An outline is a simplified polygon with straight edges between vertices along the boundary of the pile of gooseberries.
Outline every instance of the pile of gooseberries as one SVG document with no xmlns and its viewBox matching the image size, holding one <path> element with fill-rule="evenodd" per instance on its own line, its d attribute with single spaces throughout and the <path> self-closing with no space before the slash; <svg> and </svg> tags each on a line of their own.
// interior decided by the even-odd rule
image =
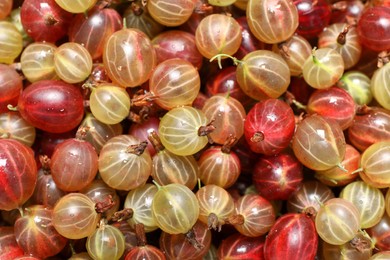
<svg viewBox="0 0 390 260">
<path fill-rule="evenodd" d="M 385 0 L 33 0 L 0 0 L 0 259 L 244 259 L 277 260 L 390 259 L 390 2 Z"/>
</svg>

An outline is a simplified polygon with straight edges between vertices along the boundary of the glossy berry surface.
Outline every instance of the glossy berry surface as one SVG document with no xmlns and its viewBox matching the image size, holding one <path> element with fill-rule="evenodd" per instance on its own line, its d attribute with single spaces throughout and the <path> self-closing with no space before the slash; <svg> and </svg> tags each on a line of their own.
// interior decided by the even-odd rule
<svg viewBox="0 0 390 260">
<path fill-rule="evenodd" d="M 278 98 L 286 91 L 290 81 L 290 70 L 287 63 L 285 61 L 280 55 L 267 50 L 257 50 L 247 54 L 238 65 L 236 72 L 237 81 L 244 93 L 250 97 L 259 101 L 270 98 Z"/>
<path fill-rule="evenodd" d="M 151 40 L 164 30 L 165 26 L 159 23 L 150 16 L 149 12 L 147 12 L 145 8 L 141 8 L 141 3 L 137 2 L 136 4 L 132 4 L 125 10 L 123 16 L 126 20 L 126 28 L 136 28 L 144 32 Z"/>
<path fill-rule="evenodd" d="M 249 27 L 248 22 L 246 16 L 242 16 L 238 18 L 236 18 L 236 20 L 239 24 L 241 28 L 241 32 L 242 36 L 241 44 L 238 50 L 235 54 L 234 56 L 239 59 L 241 59 L 247 54 L 252 51 L 253 51 L 266 48 L 266 44 L 257 39 L 251 31 Z"/>
<path fill-rule="evenodd" d="M 0 62 L 7 64 L 12 64 L 17 57 L 18 57 L 21 52 L 23 48 L 23 41 L 22 34 L 18 30 L 16 26 L 9 21 L 0 21 Z"/>
<path fill-rule="evenodd" d="M 54 67 L 57 75 L 64 81 L 71 84 L 83 82 L 85 80 L 86 80 L 91 73 L 93 65 L 92 57 L 88 51 L 83 45 L 72 42 L 61 44 L 55 51 L 54 56 Z"/>
<path fill-rule="evenodd" d="M 157 58 L 150 39 L 143 32 L 133 28 L 130 28 L 117 31 L 108 37 L 105 43 L 103 54 L 103 63 L 111 80 L 123 87 L 135 87 L 147 81 L 153 69 L 156 65 Z"/>
<path fill-rule="evenodd" d="M 264 253 L 265 259 L 290 259 L 294 260 L 307 259 L 314 259 L 316 253 L 318 242 L 318 238 L 314 223 L 309 217 L 304 214 L 299 214 L 289 213 L 291 214 L 286 214 L 279 218 L 275 223 L 267 236 L 264 247 Z"/>
<path fill-rule="evenodd" d="M 390 110 L 390 85 L 387 80 L 383 80 L 388 77 L 390 70 L 390 66 L 388 63 L 386 64 L 375 71 L 371 79 L 371 91 L 376 101 L 384 108 L 388 110 Z"/>
<path fill-rule="evenodd" d="M 0 113 L 0 132 L 9 138 L 17 140 L 26 145 L 31 147 L 35 140 L 36 136 L 36 131 L 34 127 L 29 124 L 21 117 L 19 113 L 11 111 L 7 113 Z"/>
<path fill-rule="evenodd" d="M 84 114 L 83 98 L 79 89 L 72 85 L 62 81 L 48 80 L 44 80 L 32 84 L 23 91 L 18 102 L 18 108 L 23 118 L 32 125 L 47 132 L 56 133 L 63 133 L 71 130 L 78 126 L 82 119 Z"/>
<path fill-rule="evenodd" d="M 41 205 L 36 205 L 31 207 L 30 207 L 25 211 L 25 215 L 17 220 L 15 224 L 15 235 L 19 245 L 27 254 L 44 259 L 57 254 L 64 248 L 68 240 L 57 232 L 52 223 L 52 209 Z"/>
<path fill-rule="evenodd" d="M 158 248 L 154 246 L 150 245 L 146 245 L 144 246 L 137 246 L 131 249 L 126 255 L 125 260 L 140 259 L 149 259 L 162 260 L 166 259 L 165 254 Z"/>
<path fill-rule="evenodd" d="M 56 184 L 61 190 L 69 192 L 81 190 L 85 188 L 92 182 L 96 175 L 98 170 L 98 156 L 95 150 L 91 144 L 85 141 L 73 138 L 65 141 L 61 144 L 57 145 L 51 159 L 51 173 Z"/>
<path fill-rule="evenodd" d="M 313 50 L 312 56 L 307 58 L 303 66 L 303 77 L 308 84 L 312 87 L 318 89 L 325 89 L 330 87 L 334 85 L 341 77 L 344 71 L 344 62 L 342 56 L 336 51 L 330 48 L 321 48 Z"/>
<path fill-rule="evenodd" d="M 11 104 L 12 105 L 16 105 L 18 99 L 22 89 L 23 85 L 22 80 L 17 73 L 13 68 L 4 64 L 0 64 L 0 91 L 2 94 L 0 97 L 0 112 L 2 113 L 8 111 L 7 105 Z"/>
<path fill-rule="evenodd" d="M 210 133 L 210 137 L 212 138 L 214 142 L 220 144 L 224 144 L 231 134 L 239 140 L 244 133 L 244 125 L 246 113 L 242 104 L 238 100 L 234 98 L 229 95 L 224 94 L 217 94 L 205 101 L 205 103 L 202 109 L 209 121 L 214 120 L 213 123 L 216 129 Z"/>
<path fill-rule="evenodd" d="M 315 0 L 317 1 L 309 0 L 295 0 L 294 3 L 297 8 L 299 16 L 299 25 L 296 32 L 300 35 L 308 39 L 314 38 L 328 25 L 331 18 L 331 7 L 329 3 L 325 0 Z"/>
<path fill-rule="evenodd" d="M 80 239 L 92 235 L 95 231 L 100 218 L 100 215 L 96 212 L 95 208 L 95 204 L 90 198 L 83 194 L 79 193 L 69 193 L 61 198 L 56 204 L 53 210 L 52 222 L 56 230 L 63 236 L 70 239 Z"/>
<path fill-rule="evenodd" d="M 292 193 L 298 189 L 303 180 L 302 165 L 295 157 L 292 153 L 283 152 L 277 155 L 264 156 L 259 159 L 255 166 L 253 174 L 253 183 L 262 196 L 269 200 L 281 199 L 284 200 L 288 199 Z"/>
<path fill-rule="evenodd" d="M 66 35 L 67 29 L 72 19 L 72 14 L 64 10 L 59 6 L 55 2 L 55 0 L 28 0 L 23 2 L 20 14 L 23 27 L 29 36 L 33 38 L 36 41 L 40 41 L 55 42 L 61 38 Z"/>
<path fill-rule="evenodd" d="M 330 244 L 335 245 L 341 245 L 351 240 L 357 233 L 360 227 L 360 220 L 359 211 L 353 203 L 344 199 L 340 198 L 333 198 L 324 203 L 321 207 L 317 213 L 315 220 L 315 224 L 317 232 L 321 239 Z"/>
<path fill-rule="evenodd" d="M 248 24 L 250 29 L 257 39 L 266 43 L 272 43 L 270 44 L 281 42 L 287 40 L 294 33 L 298 26 L 298 11 L 292 1 L 283 0 L 283 1 L 268 0 L 264 1 L 250 0 L 247 5 L 246 13 Z"/>
<path fill-rule="evenodd" d="M 103 51 L 104 43 L 107 38 L 113 33 L 117 31 L 122 28 L 122 22 L 121 17 L 118 12 L 111 8 L 106 8 L 102 9 L 98 8 L 94 8 L 88 12 L 88 17 L 84 14 L 79 14 L 74 17 L 70 26 L 68 34 L 70 42 L 75 42 L 81 44 L 88 50 L 91 55 L 93 59 L 98 59 L 102 57 Z"/>
<path fill-rule="evenodd" d="M 197 28 L 195 34 L 195 42 L 198 49 L 203 56 L 209 59 L 218 54 L 222 53 L 230 55 L 234 54 L 238 49 L 241 43 L 241 38 L 242 38 L 240 26 L 239 25 L 234 18 L 221 14 L 212 14 L 202 19 Z"/>
<path fill-rule="evenodd" d="M 210 247 L 212 237 L 211 232 L 204 223 L 197 221 L 192 229 L 196 240 L 202 246 L 198 248 L 191 244 L 187 239 L 185 234 L 169 234 L 163 231 L 159 240 L 160 249 L 164 252 L 168 259 L 198 259 L 203 257 L 207 252 Z"/>
<path fill-rule="evenodd" d="M 375 246 L 382 251 L 390 251 L 390 218 L 388 214 L 384 214 L 380 221 L 376 225 L 371 228 L 367 229 L 368 235 L 369 233 L 370 237 L 376 241 Z"/>
<path fill-rule="evenodd" d="M 117 260 L 123 255 L 125 248 L 125 243 L 124 236 L 120 230 L 114 226 L 110 225 L 103 224 L 97 229 L 96 229 L 94 233 L 89 236 L 86 243 L 86 247 L 89 254 L 94 259 L 110 259 Z"/>
<path fill-rule="evenodd" d="M 153 0 L 149 1 L 147 6 L 149 13 L 153 18 L 155 20 L 159 23 L 163 25 L 172 27 L 180 25 L 187 21 L 190 17 L 193 11 L 195 6 L 195 2 L 190 0 L 176 0 L 172 1 L 164 0 Z"/>
<path fill-rule="evenodd" d="M 7 17 L 10 13 L 12 9 L 13 1 L 14 0 L 4 0 L 0 1 L 0 7 L 3 9 L 0 12 L 0 19 L 2 20 Z"/>
<path fill-rule="evenodd" d="M 326 170 L 340 164 L 345 154 L 345 148 L 346 142 L 341 127 L 334 121 L 328 120 L 317 114 L 309 115 L 299 123 L 293 137 L 292 144 L 292 148 L 299 161 L 308 168 L 315 170 Z"/>
<path fill-rule="evenodd" d="M 207 96 L 212 96 L 221 93 L 229 94 L 229 96 L 234 98 L 238 100 L 245 107 L 246 107 L 256 102 L 250 98 L 243 92 L 238 83 L 236 77 L 236 69 L 233 65 L 228 67 L 226 67 L 219 71 L 206 81 L 206 89 L 205 91 Z"/>
<path fill-rule="evenodd" d="M 316 213 L 319 210 L 321 205 L 325 202 L 335 197 L 333 191 L 329 187 L 322 183 L 318 181 L 305 181 L 301 186 L 298 191 L 291 195 L 287 202 L 287 211 L 293 213 L 300 213 L 305 212 L 310 209 L 314 209 Z"/>
<path fill-rule="evenodd" d="M 331 187 L 338 186 L 344 186 L 354 181 L 358 176 L 352 172 L 359 168 L 360 160 L 360 152 L 355 148 L 351 145 L 347 144 L 346 146 L 346 150 L 343 161 L 341 162 L 342 168 L 336 166 L 327 170 L 321 171 L 316 171 L 315 177 L 323 183 Z"/>
<path fill-rule="evenodd" d="M 195 40 L 195 36 L 192 34 L 184 31 L 174 30 L 166 31 L 159 34 L 152 39 L 153 46 L 156 51 L 157 59 L 159 63 L 165 60 L 173 58 L 179 58 L 190 62 L 194 66 L 198 69 L 200 69 L 202 65 L 203 61 L 203 57 L 196 47 Z"/>
<path fill-rule="evenodd" d="M 324 117 L 324 118 L 331 119 L 337 122 L 343 130 L 347 129 L 351 125 L 355 115 L 355 103 L 352 97 L 348 92 L 341 88 L 336 87 L 332 87 L 327 89 L 317 90 L 310 96 L 307 106 L 307 111 L 311 114 L 318 114 Z"/>
<path fill-rule="evenodd" d="M 389 176 L 390 168 L 389 169 L 390 161 L 386 159 L 390 157 L 390 141 L 383 141 L 381 142 L 377 142 L 368 147 L 362 154 L 360 162 L 360 166 L 363 170 L 358 174 L 365 182 L 374 187 L 379 188 L 390 187 L 390 180 Z"/>
<path fill-rule="evenodd" d="M 160 139 L 165 148 L 175 154 L 184 156 L 191 155 L 199 151 L 207 145 L 209 139 L 205 135 L 200 133 L 202 128 L 201 127 L 207 125 L 207 119 L 203 112 L 190 106 L 184 106 L 182 107 L 178 107 L 171 110 L 162 117 L 159 126 Z"/>
<path fill-rule="evenodd" d="M 197 69 L 188 61 L 181 59 L 169 59 L 158 64 L 152 73 L 149 80 L 149 86 L 150 92 L 157 97 L 155 101 L 159 106 L 167 110 L 169 110 L 175 107 L 190 105 L 192 104 L 200 90 L 200 78 Z"/>
<path fill-rule="evenodd" d="M 85 12 L 90 8 L 94 6 L 97 1 L 98 0 L 86 0 L 82 1 L 64 0 L 56 0 L 56 3 L 63 9 L 69 12 L 74 13 L 81 13 Z"/>
<path fill-rule="evenodd" d="M 23 51 L 20 58 L 21 66 L 22 71 L 27 80 L 32 83 L 41 80 L 49 80 L 58 79 L 55 69 L 54 64 L 54 54 L 57 46 L 52 43 L 46 42 L 34 42 L 27 46 Z"/>
<path fill-rule="evenodd" d="M 256 194 L 247 194 L 238 199 L 235 203 L 235 214 L 240 216 L 244 219 L 243 223 L 238 223 L 233 226 L 242 234 L 246 236 L 253 237 L 258 237 L 263 235 L 267 233 L 275 223 L 275 211 L 271 203 L 267 200 L 261 196 Z"/>
<path fill-rule="evenodd" d="M 366 149 L 371 145 L 377 142 L 390 140 L 390 113 L 388 110 L 381 108 L 374 107 L 370 109 L 365 113 L 356 115 L 354 118 L 352 125 L 348 129 L 348 137 L 352 145 L 360 151 L 364 151 Z"/>
<path fill-rule="evenodd" d="M 111 138 L 103 147 L 99 156 L 99 173 L 104 182 L 114 189 L 123 190 L 132 190 L 145 184 L 152 171 L 152 160 L 148 152 L 144 150 L 137 152 L 136 146 L 137 147 L 141 146 L 141 140 L 133 136 L 127 135 L 121 135 Z"/>
<path fill-rule="evenodd" d="M 32 194 L 37 181 L 37 168 L 34 157 L 33 150 L 29 147 L 15 140 L 9 139 L 0 139 L 0 192 L 3 196 L 0 196 L 0 209 L 5 210 L 11 210 L 22 206 Z"/>
<path fill-rule="evenodd" d="M 359 20 L 357 28 L 361 43 L 366 47 L 377 52 L 389 49 L 390 47 L 390 7 L 382 6 L 377 6 L 366 9 Z"/>
<path fill-rule="evenodd" d="M 165 232 L 172 234 L 185 234 L 191 229 L 198 219 L 199 213 L 199 203 L 194 193 L 187 187 L 181 184 L 177 184 L 173 183 L 160 187 L 153 199 L 152 206 L 152 212 L 158 226 Z"/>
<path fill-rule="evenodd" d="M 268 155 L 277 154 L 287 147 L 293 135 L 295 127 L 295 121 L 292 109 L 285 103 L 276 99 L 268 99 L 254 105 L 248 113 L 244 125 L 244 135 L 252 151 Z"/>
<path fill-rule="evenodd" d="M 198 178 L 205 184 L 214 184 L 224 188 L 228 188 L 234 184 L 239 176 L 241 171 L 241 163 L 236 153 L 232 152 L 224 152 L 223 147 L 219 146 L 213 146 L 202 152 L 198 161 L 199 169 L 199 173 Z"/>
<path fill-rule="evenodd" d="M 42 167 L 38 172 L 38 178 L 36 186 L 33 194 L 30 199 L 33 204 L 43 205 L 49 207 L 54 207 L 55 203 L 62 197 L 68 193 L 59 189 L 53 179 L 49 169 L 45 169 Z"/>
<path fill-rule="evenodd" d="M 257 238 L 249 237 L 239 234 L 233 234 L 223 240 L 218 248 L 218 259 L 234 259 L 236 260 L 243 259 L 264 260 L 264 246 L 265 240 L 263 237 Z"/>
<path fill-rule="evenodd" d="M 19 246 L 16 241 L 15 235 L 14 232 L 14 228 L 10 226 L 4 226 L 0 227 L 0 258 L 5 259 L 14 259 L 19 256 L 23 256 L 24 252 Z"/>
</svg>

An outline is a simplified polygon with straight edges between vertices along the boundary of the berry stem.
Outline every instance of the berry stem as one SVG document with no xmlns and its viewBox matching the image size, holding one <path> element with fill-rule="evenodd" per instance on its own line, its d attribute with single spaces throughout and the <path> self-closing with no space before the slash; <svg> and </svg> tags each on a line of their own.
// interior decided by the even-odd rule
<svg viewBox="0 0 390 260">
<path fill-rule="evenodd" d="M 115 203 L 111 195 L 107 195 L 102 201 L 100 201 L 95 204 L 95 211 L 100 214 L 103 214 L 110 209 L 115 205 Z"/>
<path fill-rule="evenodd" d="M 200 178 L 197 179 L 198 185 L 198 189 L 201 189 L 202 188 L 202 184 Z"/>
<path fill-rule="evenodd" d="M 96 89 L 96 85 L 93 80 L 87 79 L 89 80 L 87 80 L 82 84 L 81 88 L 85 90 L 89 90 L 92 91 Z"/>
<path fill-rule="evenodd" d="M 372 109 L 368 106 L 365 103 L 364 105 L 360 105 L 356 107 L 356 115 L 365 115 L 369 113 Z"/>
<path fill-rule="evenodd" d="M 140 156 L 144 152 L 148 144 L 148 142 L 146 141 L 142 141 L 141 143 L 133 145 L 129 145 L 126 150 L 127 153 L 131 153 Z"/>
<path fill-rule="evenodd" d="M 325 180 L 329 181 L 335 185 L 339 184 L 338 183 L 336 180 L 323 177 L 321 177 L 321 179 L 325 179 Z"/>
<path fill-rule="evenodd" d="M 309 207 L 305 208 L 303 211 L 303 213 L 307 215 L 308 216 L 313 219 L 313 217 L 314 219 L 317 213 L 316 209 L 312 206 Z"/>
<path fill-rule="evenodd" d="M 209 4 L 207 0 L 201 0 L 200 3 L 201 4 L 197 4 L 193 12 L 197 14 L 208 14 L 206 15 L 213 13 L 214 9 L 214 7 L 213 6 Z"/>
<path fill-rule="evenodd" d="M 130 105 L 133 106 L 144 106 L 149 104 L 154 101 L 158 97 L 153 94 L 154 93 L 148 92 L 143 93 L 142 94 L 143 90 L 141 90 L 134 95 L 130 102 Z"/>
<path fill-rule="evenodd" d="M 226 54 L 218 54 L 214 56 L 208 61 L 213 62 L 216 58 L 218 62 L 218 64 L 220 69 L 222 69 L 222 65 L 221 63 L 222 57 L 224 57 L 232 59 L 235 66 L 236 66 L 244 62 L 240 60 L 239 60 L 236 58 L 230 55 Z"/>
<path fill-rule="evenodd" d="M 227 137 L 227 139 L 221 148 L 221 151 L 224 153 L 229 154 L 231 152 L 231 148 L 236 144 L 237 140 L 236 136 L 235 136 L 231 134 Z"/>
<path fill-rule="evenodd" d="M 347 25 L 342 32 L 338 35 L 337 39 L 337 43 L 341 45 L 344 45 L 346 42 L 346 35 L 349 31 L 350 26 L 348 25 Z"/>
<path fill-rule="evenodd" d="M 154 130 L 150 132 L 148 136 L 148 140 L 151 142 L 157 153 L 163 151 L 165 148 L 161 142 L 161 141 L 157 133 Z"/>
<path fill-rule="evenodd" d="M 231 224 L 232 225 L 240 225 L 244 224 L 245 220 L 244 216 L 240 214 L 237 214 L 233 215 L 227 218 L 228 219 L 224 222 Z"/>
<path fill-rule="evenodd" d="M 122 20 L 123 28 L 121 29 L 127 29 L 126 17 L 124 16 Z"/>
<path fill-rule="evenodd" d="M 285 102 L 291 106 L 293 103 L 298 109 L 306 111 L 307 110 L 307 106 L 296 100 L 295 96 L 290 92 L 288 91 L 287 90 L 284 96 Z"/>
<path fill-rule="evenodd" d="M 359 168 L 351 172 L 351 174 L 355 174 L 361 172 L 363 172 L 363 168 Z"/>
<path fill-rule="evenodd" d="M 50 158 L 46 155 L 39 155 L 39 160 L 41 164 L 41 169 L 42 169 L 44 174 L 47 175 L 51 173 L 50 168 L 50 162 L 51 162 Z"/>
<path fill-rule="evenodd" d="M 297 108 L 305 111 L 307 110 L 307 106 L 305 105 L 304 105 L 298 101 L 294 99 L 293 101 L 292 99 L 292 104 L 294 104 Z"/>
<path fill-rule="evenodd" d="M 199 250 L 203 248 L 205 246 L 203 245 L 196 239 L 196 235 L 194 230 L 192 227 L 185 235 L 186 240 L 197 249 Z"/>
<path fill-rule="evenodd" d="M 361 253 L 365 251 L 363 250 L 369 250 L 367 249 L 373 248 L 373 242 L 369 235 L 364 231 L 363 230 L 359 230 L 359 232 L 350 242 L 351 246 Z"/>
<path fill-rule="evenodd" d="M 76 139 L 81 140 L 85 140 L 86 137 L 88 132 L 90 129 L 90 127 L 86 126 L 83 126 L 79 127 L 79 128 L 76 133 Z"/>
<path fill-rule="evenodd" d="M 8 104 L 7 107 L 10 111 L 18 111 L 18 107 L 16 105 L 15 107 L 10 104 Z"/>
<path fill-rule="evenodd" d="M 374 249 L 375 247 L 375 243 L 374 239 L 371 238 L 369 234 L 368 234 L 366 230 L 364 230 L 360 229 L 359 232 L 360 233 L 362 234 L 364 238 L 368 239 L 370 242 L 370 249 Z"/>
<path fill-rule="evenodd" d="M 254 133 L 252 137 L 250 139 L 251 142 L 255 142 L 255 143 L 263 141 L 265 137 L 263 132 L 261 131 L 257 131 L 259 132 Z"/>
<path fill-rule="evenodd" d="M 208 217 L 208 228 L 211 229 L 215 230 L 219 232 L 220 232 L 222 227 L 222 223 L 220 222 L 219 221 L 219 220 L 216 214 L 214 213 L 210 213 Z"/>
<path fill-rule="evenodd" d="M 135 123 L 139 124 L 147 120 L 148 120 L 150 112 L 150 110 L 151 110 L 149 106 L 143 106 L 139 111 L 139 113 L 138 114 L 132 111 L 131 110 L 128 116 L 128 119 Z"/>
<path fill-rule="evenodd" d="M 112 222 L 116 222 L 125 221 L 133 217 L 134 212 L 133 209 L 129 208 L 125 208 L 122 210 L 118 211 L 113 214 L 109 220 L 112 224 Z"/>
<path fill-rule="evenodd" d="M 59 21 L 51 14 L 47 15 L 46 14 L 44 21 L 45 25 L 52 26 L 58 23 Z"/>
<path fill-rule="evenodd" d="M 337 167 L 341 170 L 345 172 L 349 172 L 348 171 L 340 162 L 338 165 L 337 163 Z"/>
<path fill-rule="evenodd" d="M 211 132 L 215 130 L 215 125 L 214 127 L 213 123 L 215 120 L 216 119 L 212 119 L 206 126 L 203 126 L 199 127 L 198 132 L 198 136 L 206 136 L 211 133 Z"/>
<path fill-rule="evenodd" d="M 319 64 L 320 63 L 316 56 L 315 57 L 315 53 L 317 49 L 317 47 L 314 47 L 312 50 L 312 57 L 314 64 Z"/>
<path fill-rule="evenodd" d="M 138 16 L 142 15 L 144 11 L 142 7 L 138 4 L 137 4 L 134 2 L 132 2 L 131 5 L 131 10 L 132 10 L 134 15 Z"/>
<path fill-rule="evenodd" d="M 101 218 L 98 225 L 98 228 L 104 230 L 107 224 L 107 219 L 105 218 Z"/>
<path fill-rule="evenodd" d="M 21 217 L 24 217 L 24 211 L 22 207 L 18 207 L 18 211 L 19 211 Z"/>
<path fill-rule="evenodd" d="M 388 51 L 383 51 L 378 54 L 378 56 L 377 67 L 380 68 L 384 66 L 385 64 L 389 63 L 390 59 L 390 52 Z"/>
<path fill-rule="evenodd" d="M 277 45 L 279 50 L 279 52 L 285 59 L 289 60 L 291 56 L 290 53 L 290 49 L 287 45 L 286 42 L 283 42 Z"/>
<path fill-rule="evenodd" d="M 159 190 L 163 187 L 154 180 L 151 181 L 156 185 Z"/>
<path fill-rule="evenodd" d="M 147 241 L 145 233 L 144 225 L 141 223 L 137 223 L 135 226 L 135 232 L 138 242 L 138 246 L 143 246 L 147 245 Z"/>
<path fill-rule="evenodd" d="M 76 250 L 74 248 L 74 241 L 73 240 L 69 242 L 69 247 L 71 251 L 71 254 L 74 255 L 76 254 Z"/>
</svg>

